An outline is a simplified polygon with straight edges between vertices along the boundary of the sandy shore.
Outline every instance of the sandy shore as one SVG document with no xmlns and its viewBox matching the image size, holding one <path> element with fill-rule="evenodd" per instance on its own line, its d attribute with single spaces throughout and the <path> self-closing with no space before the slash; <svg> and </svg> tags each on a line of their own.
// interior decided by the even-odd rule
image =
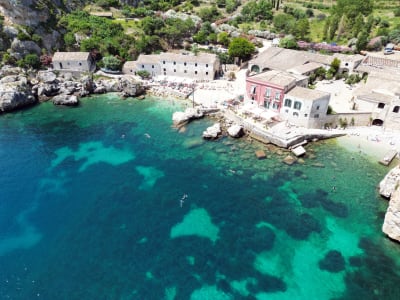
<svg viewBox="0 0 400 300">
<path fill-rule="evenodd" d="M 386 153 L 391 150 L 395 150 L 400 151 L 400 132 L 384 129 L 383 127 L 371 126 L 366 127 L 356 127 L 344 130 L 348 135 L 338 138 L 337 137 L 338 144 L 343 147 L 352 152 L 359 152 L 364 153 L 374 159 L 378 160 L 382 159 L 385 154 Z"/>
</svg>

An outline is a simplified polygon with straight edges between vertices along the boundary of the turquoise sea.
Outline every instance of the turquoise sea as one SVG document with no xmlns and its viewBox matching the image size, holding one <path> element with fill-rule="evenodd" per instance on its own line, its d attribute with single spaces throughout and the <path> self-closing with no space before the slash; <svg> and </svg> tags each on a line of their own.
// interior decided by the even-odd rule
<svg viewBox="0 0 400 300">
<path fill-rule="evenodd" d="M 331 140 L 309 145 L 303 162 L 289 167 L 281 162 L 286 153 L 277 153 L 258 143 L 224 137 L 216 141 L 203 141 L 200 134 L 214 121 L 206 119 L 193 122 L 179 132 L 171 126 L 171 114 L 183 106 L 185 102 L 161 99 L 123 100 L 113 95 L 83 99 L 78 108 L 57 107 L 47 102 L 19 112 L 0 115 L 0 299 L 151 299 L 213 299 L 400 299 L 400 245 L 388 240 L 380 231 L 388 201 L 379 198 L 376 186 L 388 170 L 362 153 L 350 153 Z M 257 160 L 253 151 L 266 148 L 268 159 Z"/>
</svg>

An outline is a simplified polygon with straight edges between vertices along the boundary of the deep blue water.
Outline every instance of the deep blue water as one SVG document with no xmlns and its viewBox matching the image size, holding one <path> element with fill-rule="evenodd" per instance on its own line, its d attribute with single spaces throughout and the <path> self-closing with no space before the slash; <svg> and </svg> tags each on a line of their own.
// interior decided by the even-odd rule
<svg viewBox="0 0 400 300">
<path fill-rule="evenodd" d="M 227 138 L 206 142 L 201 139 L 201 132 L 213 122 L 207 119 L 194 122 L 179 132 L 171 126 L 171 114 L 185 104 L 178 101 L 149 99 L 141 101 L 109 95 L 84 99 L 78 108 L 55 107 L 49 102 L 19 112 L 0 115 L 0 299 L 305 299 L 400 299 L 400 245 L 390 241 L 380 232 L 387 203 L 378 196 L 376 186 L 388 170 L 362 154 L 348 153 L 332 140 L 307 146 L 307 157 L 302 162 L 289 167 L 281 162 L 287 153 L 276 153 L 258 143 Z M 264 148 L 268 153 L 267 160 L 257 160 L 253 151 Z"/>
</svg>

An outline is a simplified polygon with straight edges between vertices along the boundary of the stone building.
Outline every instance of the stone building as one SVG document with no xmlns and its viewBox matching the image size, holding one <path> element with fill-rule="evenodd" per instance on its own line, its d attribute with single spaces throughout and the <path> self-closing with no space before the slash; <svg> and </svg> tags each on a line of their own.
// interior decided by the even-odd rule
<svg viewBox="0 0 400 300">
<path fill-rule="evenodd" d="M 82 72 L 94 72 L 96 68 L 96 64 L 94 59 L 89 52 L 56 52 L 52 59 L 53 69 L 59 71 Z"/>
<path fill-rule="evenodd" d="M 144 70 L 148 72 L 153 76 L 163 75 L 168 76 L 187 77 L 196 80 L 212 80 L 216 78 L 220 71 L 220 63 L 216 54 L 200 53 L 197 55 L 189 54 L 167 53 L 162 53 L 155 55 L 140 55 L 137 61 L 133 62 L 126 62 L 123 68 L 123 74 L 134 74 L 138 71 Z"/>
<path fill-rule="evenodd" d="M 329 93 L 296 86 L 285 95 L 282 107 L 280 111 L 280 116 L 285 120 L 287 120 L 296 125 L 308 128 L 322 128 L 326 122 L 326 118 L 331 94 Z"/>
</svg>

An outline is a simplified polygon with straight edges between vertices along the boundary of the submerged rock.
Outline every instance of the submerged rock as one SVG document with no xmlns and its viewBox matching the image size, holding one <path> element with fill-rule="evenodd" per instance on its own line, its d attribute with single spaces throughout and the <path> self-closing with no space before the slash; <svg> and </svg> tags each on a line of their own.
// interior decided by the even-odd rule
<svg viewBox="0 0 400 300">
<path fill-rule="evenodd" d="M 319 263 L 319 267 L 321 270 L 325 270 L 330 272 L 332 273 L 336 273 L 344 270 L 345 268 L 345 262 L 344 258 L 340 252 L 336 250 L 330 250 L 325 256 Z"/>
<path fill-rule="evenodd" d="M 291 165 L 295 163 L 296 162 L 296 158 L 290 155 L 286 156 L 283 160 L 284 163 L 288 165 Z"/>
</svg>

